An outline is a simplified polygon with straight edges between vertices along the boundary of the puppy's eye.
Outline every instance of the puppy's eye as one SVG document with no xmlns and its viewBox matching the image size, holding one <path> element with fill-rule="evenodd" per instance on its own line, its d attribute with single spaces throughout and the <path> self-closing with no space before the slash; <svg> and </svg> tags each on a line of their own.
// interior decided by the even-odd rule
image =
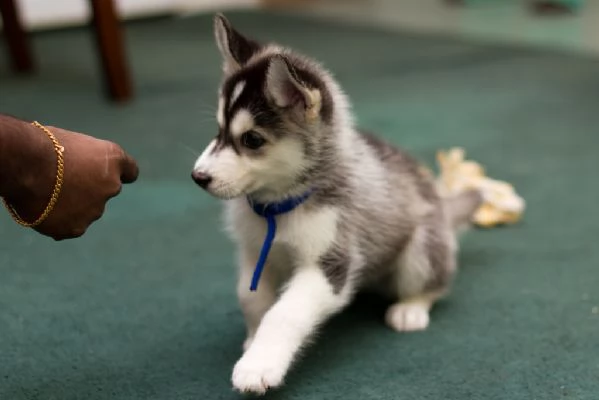
<svg viewBox="0 0 599 400">
<path fill-rule="evenodd" d="M 248 131 L 242 135 L 241 140 L 242 145 L 250 149 L 255 150 L 259 148 L 265 144 L 265 140 L 257 133 L 253 131 Z"/>
</svg>

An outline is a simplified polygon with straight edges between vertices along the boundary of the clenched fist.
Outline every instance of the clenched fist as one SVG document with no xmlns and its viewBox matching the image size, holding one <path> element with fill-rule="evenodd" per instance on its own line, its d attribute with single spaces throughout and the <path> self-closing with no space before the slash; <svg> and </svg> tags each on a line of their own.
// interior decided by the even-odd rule
<svg viewBox="0 0 599 400">
<path fill-rule="evenodd" d="M 38 232 L 58 240 L 73 238 L 83 235 L 91 224 L 102 216 L 108 200 L 120 193 L 123 183 L 133 183 L 138 177 L 138 168 L 136 163 L 118 144 L 51 126 L 46 126 L 64 148 L 64 166 L 63 185 L 54 208 L 43 222 L 33 228 Z M 0 194 L 14 209 L 22 219 L 28 222 L 34 221 L 42 214 L 48 203 L 56 181 L 57 169 L 57 155 L 51 140 L 43 130 L 28 123 L 0 115 Z"/>
</svg>

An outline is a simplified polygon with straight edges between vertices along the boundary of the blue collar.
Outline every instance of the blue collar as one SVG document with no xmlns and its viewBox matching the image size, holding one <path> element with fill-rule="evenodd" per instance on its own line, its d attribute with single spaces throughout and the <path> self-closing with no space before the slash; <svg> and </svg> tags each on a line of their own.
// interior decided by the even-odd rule
<svg viewBox="0 0 599 400">
<path fill-rule="evenodd" d="M 290 212 L 303 203 L 310 197 L 313 191 L 308 191 L 299 196 L 286 199 L 280 202 L 270 203 L 255 203 L 248 196 L 248 203 L 256 214 L 266 219 L 267 223 L 267 233 L 262 246 L 261 252 L 254 271 L 250 288 L 251 291 L 256 291 L 260 277 L 264 267 L 273 242 L 276 234 L 276 216 Z"/>
</svg>

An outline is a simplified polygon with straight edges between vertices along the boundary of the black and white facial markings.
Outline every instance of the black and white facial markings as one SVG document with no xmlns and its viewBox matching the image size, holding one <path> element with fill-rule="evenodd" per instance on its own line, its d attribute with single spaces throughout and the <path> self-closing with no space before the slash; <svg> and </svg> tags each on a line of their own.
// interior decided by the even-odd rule
<svg viewBox="0 0 599 400">
<path fill-rule="evenodd" d="M 317 74 L 310 71 L 310 64 L 274 45 L 262 45 L 243 36 L 232 27 L 224 17 L 218 15 L 215 19 L 215 38 L 223 60 L 224 79 L 219 91 L 217 116 L 218 133 L 195 163 L 193 175 L 197 183 L 216 196 L 228 198 L 259 190 L 274 192 L 288 189 L 306 169 L 306 151 L 312 147 L 310 143 L 318 133 L 319 123 L 331 120 L 332 106 L 331 97 L 324 83 Z"/>
</svg>

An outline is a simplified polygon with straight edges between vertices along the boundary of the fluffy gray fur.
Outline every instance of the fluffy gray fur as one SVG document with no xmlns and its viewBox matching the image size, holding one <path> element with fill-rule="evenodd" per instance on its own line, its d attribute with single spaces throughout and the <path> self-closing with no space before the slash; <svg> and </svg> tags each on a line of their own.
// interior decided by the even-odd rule
<svg viewBox="0 0 599 400">
<path fill-rule="evenodd" d="M 424 330 L 429 324 L 428 314 L 433 303 L 446 293 L 456 272 L 457 228 L 468 222 L 482 200 L 478 193 L 470 192 L 456 198 L 442 199 L 436 190 L 433 178 L 418 162 L 403 150 L 372 135 L 358 131 L 354 125 L 348 100 L 331 74 L 315 61 L 289 49 L 273 44 L 259 44 L 236 31 L 223 15 L 215 17 L 215 34 L 223 59 L 224 78 L 219 93 L 223 104 L 218 137 L 196 164 L 193 174 L 211 177 L 201 185 L 213 195 L 226 199 L 229 228 L 240 249 L 240 282 L 238 291 L 248 328 L 245 353 L 235 367 L 232 380 L 237 390 L 262 393 L 271 387 L 280 385 L 295 355 L 322 322 L 348 304 L 359 290 L 375 290 L 392 297 L 395 303 L 387 311 L 387 323 L 397 331 Z M 265 229 L 264 221 L 252 214 L 245 197 L 262 202 L 275 202 L 308 191 L 313 190 L 312 196 L 289 215 L 280 218 L 282 241 L 275 244 L 259 292 L 252 293 L 247 290 L 248 279 L 258 254 Z M 231 132 L 231 122 L 240 110 L 251 114 L 255 129 L 267 142 L 260 150 L 244 147 L 243 139 Z M 252 166 L 242 176 L 251 175 L 251 184 L 246 184 L 221 171 L 235 163 L 237 158 Z M 334 220 L 332 229 L 300 225 L 311 218 L 324 224 Z M 226 163 L 221 161 L 218 154 L 230 150 Z M 281 160 L 274 156 L 282 150 L 289 156 Z M 303 299 L 299 305 L 292 302 L 296 295 Z M 324 284 L 312 267 L 320 269 Z M 316 237 L 317 243 L 309 244 L 311 236 Z M 286 234 L 296 240 L 285 242 Z M 305 281 L 313 282 L 312 288 L 306 287 Z"/>
</svg>

